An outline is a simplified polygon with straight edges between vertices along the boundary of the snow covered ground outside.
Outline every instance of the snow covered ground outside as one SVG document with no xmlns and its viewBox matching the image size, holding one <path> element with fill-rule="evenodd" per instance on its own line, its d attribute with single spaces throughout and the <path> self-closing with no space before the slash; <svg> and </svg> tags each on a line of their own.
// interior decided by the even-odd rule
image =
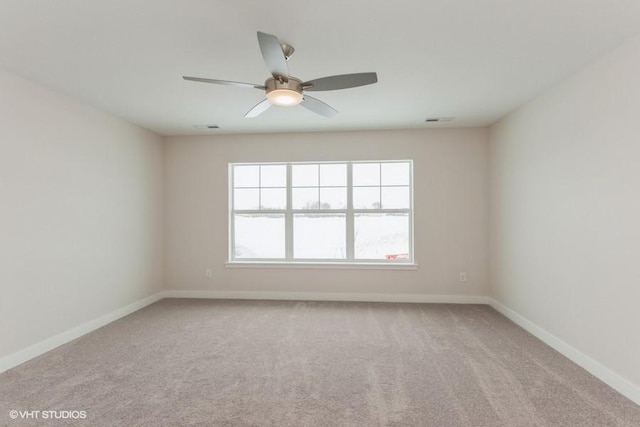
<svg viewBox="0 0 640 427">
<path fill-rule="evenodd" d="M 356 214 L 354 219 L 355 237 L 355 258 L 361 260 L 369 259 L 373 260 L 392 259 L 399 255 L 398 259 L 409 252 L 409 214 L 372 214 Z M 294 214 L 294 257 L 298 259 L 344 259 L 346 255 L 346 218 L 344 214 Z M 237 259 L 285 258 L 285 222 L 284 215 L 248 214 L 236 214 L 235 219 L 235 255 Z"/>
</svg>

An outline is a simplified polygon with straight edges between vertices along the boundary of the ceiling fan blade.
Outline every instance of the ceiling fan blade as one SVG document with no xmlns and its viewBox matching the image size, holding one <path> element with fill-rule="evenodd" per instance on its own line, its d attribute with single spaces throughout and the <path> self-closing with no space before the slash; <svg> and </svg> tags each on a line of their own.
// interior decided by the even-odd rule
<svg viewBox="0 0 640 427">
<path fill-rule="evenodd" d="M 300 105 L 309 110 L 317 114 L 321 115 L 325 117 L 330 118 L 334 117 L 338 115 L 338 111 L 333 108 L 325 103 L 317 99 L 307 95 L 305 95 Z"/>
<path fill-rule="evenodd" d="M 247 88 L 254 88 L 264 90 L 265 86 L 257 84 L 229 81 L 212 79 L 193 77 L 183 76 L 184 81 L 185 80 L 199 82 L 216 84 L 233 86 Z"/>
<path fill-rule="evenodd" d="M 305 82 L 302 85 L 305 91 L 324 91 L 344 89 L 372 84 L 376 83 L 378 81 L 376 72 L 369 72 L 365 73 L 361 73 L 338 75 L 321 78 Z"/>
<path fill-rule="evenodd" d="M 261 114 L 268 109 L 272 105 L 270 101 L 268 99 L 264 99 L 264 100 L 257 104 L 250 110 L 246 113 L 244 117 L 247 118 L 252 118 L 256 117 Z"/>
<path fill-rule="evenodd" d="M 257 34 L 261 52 L 268 69 L 274 77 L 283 77 L 288 80 L 289 74 L 286 58 L 279 41 L 276 36 L 260 32 L 257 32 Z"/>
</svg>

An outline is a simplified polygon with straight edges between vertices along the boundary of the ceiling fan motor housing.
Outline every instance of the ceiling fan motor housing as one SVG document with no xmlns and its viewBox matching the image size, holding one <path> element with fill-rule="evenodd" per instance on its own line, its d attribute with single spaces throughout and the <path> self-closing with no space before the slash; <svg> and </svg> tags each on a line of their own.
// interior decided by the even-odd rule
<svg viewBox="0 0 640 427">
<path fill-rule="evenodd" d="M 288 77 L 288 81 L 283 79 L 279 80 L 273 77 L 271 77 L 265 81 L 266 92 L 267 94 L 274 90 L 281 89 L 290 90 L 302 93 L 302 81 L 296 78 L 292 77 Z"/>
<path fill-rule="evenodd" d="M 272 78 L 265 80 L 265 89 L 267 97 L 272 104 L 283 106 L 287 106 L 298 105 L 303 99 L 302 91 L 303 91 L 302 81 L 293 77 L 289 77 L 288 80 Z"/>
</svg>

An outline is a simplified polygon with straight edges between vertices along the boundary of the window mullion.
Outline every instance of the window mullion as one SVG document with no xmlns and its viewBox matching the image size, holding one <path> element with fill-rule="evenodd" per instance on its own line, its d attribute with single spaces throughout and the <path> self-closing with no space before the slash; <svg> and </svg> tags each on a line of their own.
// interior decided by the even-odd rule
<svg viewBox="0 0 640 427">
<path fill-rule="evenodd" d="M 262 172 L 262 166 L 259 166 L 258 171 L 258 207 L 261 211 L 262 209 L 262 178 L 261 180 Z"/>
<path fill-rule="evenodd" d="M 320 182 L 320 164 L 317 165 L 318 173 L 317 175 L 318 177 L 317 197 L 318 209 L 321 209 L 320 190 L 321 185 Z"/>
<path fill-rule="evenodd" d="M 379 173 L 379 184 L 378 193 L 380 209 L 384 208 L 383 207 L 382 200 L 382 164 L 379 163 L 378 165 Z"/>
<path fill-rule="evenodd" d="M 235 260 L 235 219 L 234 208 L 235 210 L 234 201 L 235 190 L 234 175 L 234 165 L 230 165 L 228 171 L 229 188 L 231 189 L 228 196 L 228 205 L 229 225 L 230 223 L 229 232 L 229 245 L 228 249 L 229 253 L 229 259 Z"/>
<path fill-rule="evenodd" d="M 414 240 L 414 213 L 414 190 L 413 167 L 413 162 L 409 162 L 409 193 L 410 191 L 409 200 L 410 204 L 409 205 L 409 232 L 408 236 L 409 242 L 410 262 L 415 263 Z"/>
<path fill-rule="evenodd" d="M 346 224 L 346 244 L 347 254 L 346 261 L 353 261 L 355 252 L 354 245 L 355 236 L 354 235 L 354 224 L 353 201 L 352 174 L 352 163 L 348 161 L 347 166 L 347 201 Z"/>
<path fill-rule="evenodd" d="M 292 202 L 292 167 L 291 163 L 287 163 L 286 182 L 287 182 L 286 199 L 285 226 L 285 259 L 289 261 L 293 261 L 293 225 Z"/>
</svg>

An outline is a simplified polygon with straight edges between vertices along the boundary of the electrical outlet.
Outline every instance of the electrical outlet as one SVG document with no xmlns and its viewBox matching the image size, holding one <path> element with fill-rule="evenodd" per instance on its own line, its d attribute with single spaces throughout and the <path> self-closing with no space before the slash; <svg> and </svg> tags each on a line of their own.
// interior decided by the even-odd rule
<svg viewBox="0 0 640 427">
<path fill-rule="evenodd" d="M 459 281 L 462 282 L 466 282 L 467 280 L 467 276 L 466 272 L 460 272 L 459 275 Z"/>
<path fill-rule="evenodd" d="M 208 278 L 212 278 L 213 276 L 213 274 L 212 269 L 207 269 L 206 272 L 206 277 Z"/>
</svg>

